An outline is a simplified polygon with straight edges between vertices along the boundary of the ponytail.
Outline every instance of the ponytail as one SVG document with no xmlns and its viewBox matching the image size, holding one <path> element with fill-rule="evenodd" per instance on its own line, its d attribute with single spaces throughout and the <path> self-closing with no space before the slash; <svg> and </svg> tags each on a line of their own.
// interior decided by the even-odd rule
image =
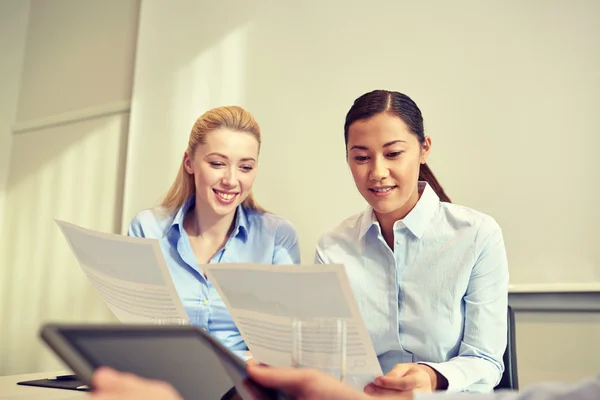
<svg viewBox="0 0 600 400">
<path fill-rule="evenodd" d="M 427 164 L 424 163 L 420 165 L 419 176 L 419 181 L 424 181 L 428 183 L 437 195 L 442 202 L 446 202 L 451 203 L 450 198 L 446 194 L 444 190 Z"/>
<path fill-rule="evenodd" d="M 175 180 L 159 206 L 163 207 L 168 214 L 172 213 L 182 206 L 189 197 L 195 194 L 195 185 L 193 175 L 186 172 L 184 165 L 184 161 L 183 158 Z"/>
<path fill-rule="evenodd" d="M 385 90 L 375 90 L 364 94 L 355 100 L 346 117 L 344 128 L 344 135 L 346 148 L 348 144 L 349 127 L 355 122 L 359 120 L 365 120 L 379 114 L 384 113 L 398 117 L 406 124 L 410 132 L 415 135 L 422 146 L 425 142 L 425 137 L 423 119 L 421 111 L 413 100 L 406 95 L 398 92 Z M 419 181 L 426 181 L 432 188 L 442 202 L 451 202 L 450 198 L 446 195 L 442 187 L 427 164 L 420 164 Z"/>
</svg>

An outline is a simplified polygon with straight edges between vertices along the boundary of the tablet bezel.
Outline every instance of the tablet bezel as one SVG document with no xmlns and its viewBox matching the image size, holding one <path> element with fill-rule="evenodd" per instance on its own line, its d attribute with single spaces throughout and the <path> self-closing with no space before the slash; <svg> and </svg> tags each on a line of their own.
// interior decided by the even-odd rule
<svg viewBox="0 0 600 400">
<path fill-rule="evenodd" d="M 232 365 L 243 380 L 248 378 L 246 363 L 204 330 L 190 325 L 156 325 L 134 324 L 65 324 L 49 323 L 42 326 L 40 336 L 48 345 L 72 370 L 81 380 L 93 389 L 91 381 L 95 368 L 74 343 L 70 340 L 68 335 L 77 332 L 85 334 L 92 334 L 100 336 L 104 333 L 113 335 L 118 333 L 129 334 L 138 332 L 148 334 L 153 332 L 194 333 L 211 346 L 219 359 Z M 281 392 L 265 388 L 248 379 L 252 386 L 259 390 L 268 398 L 289 398 Z"/>
</svg>

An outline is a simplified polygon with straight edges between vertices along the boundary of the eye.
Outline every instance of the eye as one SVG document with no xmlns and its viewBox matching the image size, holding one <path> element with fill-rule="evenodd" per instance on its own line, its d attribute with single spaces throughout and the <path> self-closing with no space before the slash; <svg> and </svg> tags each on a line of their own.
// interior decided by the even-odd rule
<svg viewBox="0 0 600 400">
<path fill-rule="evenodd" d="M 403 154 L 405 152 L 403 151 L 396 151 L 398 152 L 394 152 L 388 153 L 387 157 L 390 158 L 396 158 Z"/>
<path fill-rule="evenodd" d="M 224 166 L 225 164 L 221 162 L 212 161 L 214 162 L 209 162 L 210 165 L 214 168 L 220 168 Z"/>
<path fill-rule="evenodd" d="M 239 168 L 242 170 L 242 171 L 247 173 L 248 172 L 252 171 L 254 168 L 252 166 L 248 165 L 244 165 Z"/>
<path fill-rule="evenodd" d="M 364 156 L 360 155 L 361 156 L 356 156 L 352 158 L 355 160 L 355 161 L 360 163 L 368 161 L 369 157 L 368 156 Z"/>
</svg>

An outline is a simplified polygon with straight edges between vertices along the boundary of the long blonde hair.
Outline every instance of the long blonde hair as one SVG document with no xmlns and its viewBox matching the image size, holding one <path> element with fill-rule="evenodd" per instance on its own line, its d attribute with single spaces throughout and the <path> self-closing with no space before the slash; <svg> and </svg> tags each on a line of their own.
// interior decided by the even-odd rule
<svg viewBox="0 0 600 400">
<path fill-rule="evenodd" d="M 259 143 L 259 150 L 261 142 L 260 127 L 252 115 L 241 107 L 235 106 L 224 106 L 211 109 L 199 117 L 196 121 L 191 131 L 187 148 L 187 154 L 191 157 L 194 153 L 198 145 L 206 143 L 206 134 L 220 128 L 224 128 L 253 135 Z M 179 170 L 174 182 L 162 201 L 161 206 L 171 213 L 181 207 L 189 197 L 195 194 L 195 183 L 193 175 L 188 173 L 184 167 L 184 159 L 183 157 Z M 242 204 L 244 207 L 261 212 L 267 211 L 257 204 L 251 192 Z"/>
</svg>

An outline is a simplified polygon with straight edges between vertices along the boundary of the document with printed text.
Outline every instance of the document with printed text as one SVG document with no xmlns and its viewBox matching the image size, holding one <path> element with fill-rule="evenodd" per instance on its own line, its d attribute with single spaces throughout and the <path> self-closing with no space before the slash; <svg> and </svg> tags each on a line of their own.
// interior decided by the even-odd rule
<svg viewBox="0 0 600 400">
<path fill-rule="evenodd" d="M 295 318 L 333 318 L 346 320 L 347 330 L 346 371 L 345 382 L 360 389 L 382 373 L 379 363 L 343 266 L 337 265 L 284 266 L 249 264 L 210 264 L 200 266 L 217 289 L 253 356 L 259 362 L 274 366 L 292 366 L 292 323 Z"/>
<path fill-rule="evenodd" d="M 187 315 L 174 286 L 158 240 L 154 239 L 138 238 L 99 232 L 83 228 L 67 222 L 56 220 L 83 271 L 98 291 L 109 308 L 122 323 L 151 323 L 154 318 L 177 318 L 188 319 Z"/>
</svg>

